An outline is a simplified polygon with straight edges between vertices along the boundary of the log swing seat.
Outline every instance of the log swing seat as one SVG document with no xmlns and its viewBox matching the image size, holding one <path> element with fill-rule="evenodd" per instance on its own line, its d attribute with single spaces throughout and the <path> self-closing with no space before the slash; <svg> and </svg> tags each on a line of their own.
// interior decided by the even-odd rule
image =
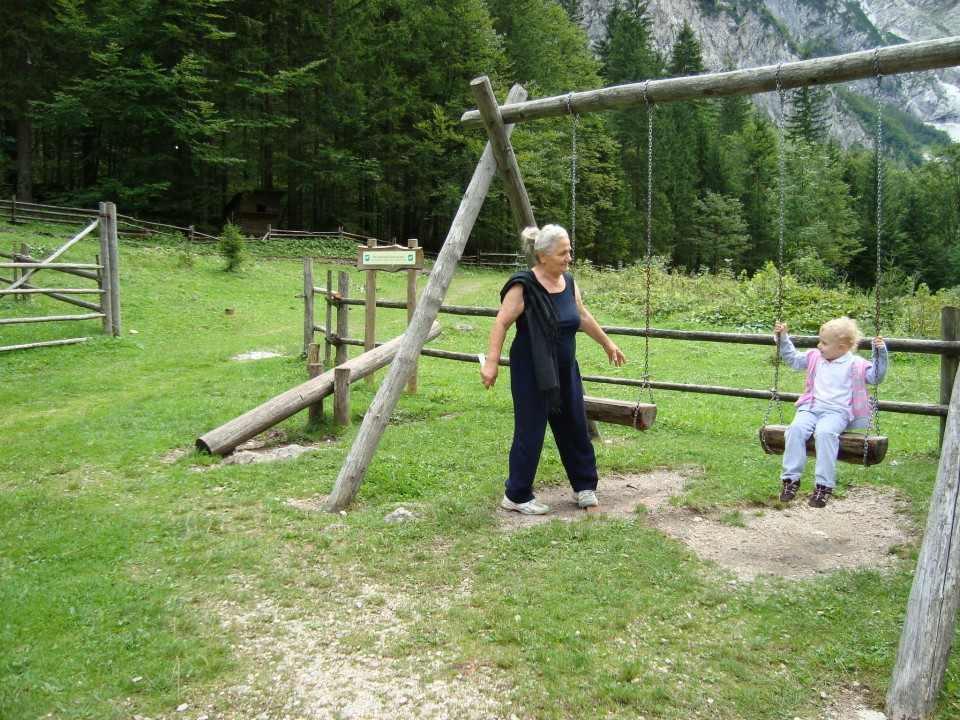
<svg viewBox="0 0 960 720">
<path fill-rule="evenodd" d="M 653 425 L 657 412 L 656 404 L 646 403 L 639 403 L 623 400 L 584 396 L 587 419 L 599 422 L 616 424 L 633 427 L 638 430 L 647 430 Z"/>
<path fill-rule="evenodd" d="M 839 435 L 838 461 L 867 466 L 875 465 L 883 461 L 888 447 L 888 437 L 872 433 L 879 426 L 877 388 L 873 386 L 870 402 L 871 408 L 870 424 L 864 433 L 846 431 Z M 880 92 L 882 77 L 879 68 L 878 49 L 874 55 L 877 95 L 877 124 L 876 147 L 877 179 L 877 215 L 875 328 L 878 336 L 881 328 L 880 285 L 882 262 L 882 101 Z M 780 68 L 778 65 L 776 82 L 780 103 L 779 125 L 780 145 L 780 211 L 778 284 L 777 291 L 777 320 L 782 318 L 783 300 L 782 281 L 784 264 L 785 148 L 785 95 L 780 78 Z M 763 424 L 758 433 L 761 445 L 767 454 L 783 454 L 785 449 L 785 433 L 788 426 L 784 424 L 766 424 L 775 403 L 782 423 L 783 419 L 778 390 L 780 358 L 780 340 L 778 336 L 775 354 L 774 386 L 771 392 L 771 398 Z M 816 457 L 815 435 L 806 441 L 806 456 Z"/>
<path fill-rule="evenodd" d="M 888 445 L 888 437 L 879 435 L 866 435 L 856 432 L 845 432 L 840 434 L 839 441 L 838 460 L 847 463 L 869 466 L 881 463 L 886 455 Z M 759 431 L 759 437 L 766 454 L 783 454 L 785 445 L 785 433 L 787 425 L 776 424 L 762 426 Z M 815 440 L 812 436 L 807 440 L 806 453 L 808 457 L 816 457 Z"/>
</svg>

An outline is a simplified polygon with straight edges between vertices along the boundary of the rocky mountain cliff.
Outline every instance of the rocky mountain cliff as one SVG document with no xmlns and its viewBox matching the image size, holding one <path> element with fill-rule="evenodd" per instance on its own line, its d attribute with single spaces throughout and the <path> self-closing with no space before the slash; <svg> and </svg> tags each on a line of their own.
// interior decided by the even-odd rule
<svg viewBox="0 0 960 720">
<path fill-rule="evenodd" d="M 648 12 L 657 49 L 668 58 L 684 21 L 689 22 L 702 46 L 704 62 L 709 72 L 772 65 L 818 56 L 844 54 L 907 41 L 918 41 L 960 35 L 960 1 L 948 0 L 648 0 Z M 884 99 L 931 125 L 950 134 L 954 141 L 960 142 L 960 67 L 941 70 L 901 74 L 884 78 L 882 89 Z M 830 130 L 842 143 L 868 142 L 867 133 L 843 105 L 834 87 Z M 584 23 L 592 41 L 604 36 L 604 20 L 613 0 L 584 0 Z M 845 88 L 875 98 L 875 81 L 850 82 Z M 753 97 L 757 103 L 771 111 L 778 102 L 774 93 Z"/>
</svg>

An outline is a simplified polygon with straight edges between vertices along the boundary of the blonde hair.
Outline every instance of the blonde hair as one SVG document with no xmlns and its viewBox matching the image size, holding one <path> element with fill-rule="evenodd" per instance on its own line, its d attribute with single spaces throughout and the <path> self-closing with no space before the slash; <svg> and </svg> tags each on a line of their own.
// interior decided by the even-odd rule
<svg viewBox="0 0 960 720">
<path fill-rule="evenodd" d="M 569 237 L 566 229 L 559 225 L 549 223 L 542 228 L 532 227 L 525 228 L 521 234 L 522 248 L 524 252 L 532 261 L 536 262 L 538 253 L 542 252 L 547 255 L 551 254 L 560 238 Z"/>
<path fill-rule="evenodd" d="M 848 316 L 843 316 L 826 322 L 820 329 L 821 336 L 824 332 L 832 334 L 841 343 L 846 344 L 851 350 L 856 350 L 862 338 L 862 334 L 856 322 Z"/>
</svg>

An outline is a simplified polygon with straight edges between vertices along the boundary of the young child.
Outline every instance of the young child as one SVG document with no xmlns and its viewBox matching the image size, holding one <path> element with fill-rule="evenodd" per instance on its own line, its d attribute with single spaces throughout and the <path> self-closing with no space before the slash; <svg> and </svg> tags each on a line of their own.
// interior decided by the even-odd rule
<svg viewBox="0 0 960 720">
<path fill-rule="evenodd" d="M 818 348 L 799 353 L 787 334 L 787 325 L 778 321 L 775 325 L 775 337 L 780 339 L 779 350 L 784 362 L 795 370 L 807 370 L 805 389 L 796 404 L 797 412 L 785 433 L 782 479 L 781 502 L 794 500 L 799 489 L 806 461 L 806 440 L 814 434 L 816 446 L 815 489 L 807 504 L 812 507 L 824 508 L 836 485 L 835 476 L 840 434 L 848 429 L 864 429 L 870 427 L 871 411 L 868 384 L 877 385 L 884 379 L 888 364 L 887 346 L 880 336 L 873 339 L 872 362 L 854 353 L 861 339 L 861 334 L 854 320 L 844 316 L 827 322 L 820 328 Z"/>
</svg>

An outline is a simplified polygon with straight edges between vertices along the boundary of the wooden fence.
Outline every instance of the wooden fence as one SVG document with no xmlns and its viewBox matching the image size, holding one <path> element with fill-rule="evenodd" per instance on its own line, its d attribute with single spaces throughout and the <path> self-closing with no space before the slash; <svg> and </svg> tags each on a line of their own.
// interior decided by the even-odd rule
<svg viewBox="0 0 960 720">
<path fill-rule="evenodd" d="M 0 216 L 8 219 L 13 224 L 31 221 L 77 225 L 90 222 L 98 217 L 97 210 L 21 202 L 15 196 L 8 200 L 0 200 Z M 200 232 L 192 226 L 185 227 L 143 220 L 118 214 L 116 218 L 118 234 L 142 236 L 163 235 L 180 235 L 190 242 L 203 243 L 217 242 L 218 237 Z"/>
<path fill-rule="evenodd" d="M 62 315 L 39 315 L 5 318 L 0 319 L 0 325 L 7 325 L 46 322 L 72 322 L 96 319 L 103 319 L 103 334 L 119 336 L 121 332 L 116 209 L 112 203 L 101 203 L 99 211 L 85 228 L 57 250 L 43 259 L 31 257 L 29 246 L 23 244 L 15 245 L 11 253 L 0 252 L 0 256 L 12 262 L 0 262 L 0 271 L 10 270 L 12 277 L 0 277 L 6 287 L 0 287 L 0 300 L 10 297 L 14 302 L 28 300 L 35 295 L 42 295 L 63 303 L 89 311 Z M 100 254 L 96 256 L 93 263 L 55 262 L 67 250 L 95 230 L 100 230 Z M 42 287 L 26 282 L 43 271 L 46 278 L 55 272 L 58 277 L 67 276 L 93 282 L 95 286 L 75 287 Z M 57 340 L 41 341 L 0 347 L 0 351 L 23 349 L 43 346 L 72 344 L 85 341 L 87 336 Z M 97 302 L 80 299 L 75 295 L 97 295 Z"/>
<path fill-rule="evenodd" d="M 327 271 L 327 288 L 313 286 L 312 275 L 305 271 L 304 298 L 304 352 L 308 353 L 318 333 L 323 335 L 324 355 L 323 366 L 339 365 L 346 361 L 348 345 L 363 346 L 365 340 L 349 338 L 348 306 L 367 306 L 366 299 L 349 297 L 350 280 L 347 272 L 339 271 L 337 288 L 333 289 L 332 269 Z M 941 339 L 885 338 L 889 351 L 896 352 L 940 355 L 941 362 L 940 403 L 880 401 L 877 408 L 881 411 L 939 417 L 943 433 L 960 357 L 960 308 L 947 307 L 942 312 Z M 758 334 L 660 329 L 650 328 L 648 337 L 670 340 L 775 346 L 772 334 Z M 655 389 L 757 399 L 771 400 L 772 392 L 768 389 L 750 389 L 660 381 L 650 381 L 645 384 Z M 438 312 L 460 316 L 495 317 L 499 308 L 443 305 Z M 421 355 L 471 363 L 478 363 L 478 354 L 471 352 L 457 352 L 423 348 Z M 584 382 L 642 388 L 644 380 L 593 375 L 583 375 Z M 646 328 L 603 326 L 608 335 L 643 337 L 647 335 Z M 816 347 L 819 338 L 812 336 L 799 336 L 792 338 L 798 348 Z M 407 310 L 407 302 L 378 300 L 374 302 L 377 308 Z M 317 295 L 325 302 L 325 322 L 318 325 L 314 312 Z M 799 394 L 778 392 L 779 400 L 791 402 L 799 398 Z M 509 366 L 509 359 L 502 357 L 499 364 Z"/>
</svg>

